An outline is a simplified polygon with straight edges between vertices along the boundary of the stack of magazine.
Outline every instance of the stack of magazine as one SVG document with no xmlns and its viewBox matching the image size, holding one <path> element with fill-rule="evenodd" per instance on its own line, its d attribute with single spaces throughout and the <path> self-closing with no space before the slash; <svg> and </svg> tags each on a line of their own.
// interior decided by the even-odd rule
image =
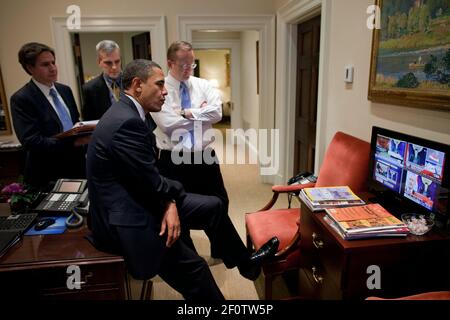
<svg viewBox="0 0 450 320">
<path fill-rule="evenodd" d="M 348 186 L 338 186 L 334 187 L 324 187 L 306 188 L 302 189 L 299 195 L 303 201 L 313 212 L 323 210 L 329 208 L 343 207 L 360 205 L 364 205 L 366 203 L 356 195 L 354 193 Z"/>
<path fill-rule="evenodd" d="M 356 207 L 334 208 L 326 209 L 326 215 L 324 218 L 330 225 L 342 238 L 346 240 L 385 237 L 405 237 L 409 232 L 409 230 L 405 224 L 377 203 L 370 204 Z"/>
</svg>

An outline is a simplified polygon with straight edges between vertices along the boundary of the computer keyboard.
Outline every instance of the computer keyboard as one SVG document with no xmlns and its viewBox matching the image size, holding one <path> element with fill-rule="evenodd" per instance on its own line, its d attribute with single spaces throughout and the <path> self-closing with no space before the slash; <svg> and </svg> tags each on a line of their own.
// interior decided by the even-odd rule
<svg viewBox="0 0 450 320">
<path fill-rule="evenodd" d="M 21 214 L 6 216 L 0 216 L 0 231 L 8 230 L 13 231 L 20 231 L 22 232 L 26 230 L 31 226 L 38 215 L 37 213 L 29 213 L 27 214 Z"/>
</svg>

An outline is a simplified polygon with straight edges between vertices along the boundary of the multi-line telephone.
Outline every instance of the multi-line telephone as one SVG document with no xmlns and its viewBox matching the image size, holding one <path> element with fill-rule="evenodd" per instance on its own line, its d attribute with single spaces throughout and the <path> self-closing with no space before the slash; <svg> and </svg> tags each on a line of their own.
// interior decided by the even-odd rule
<svg viewBox="0 0 450 320">
<path fill-rule="evenodd" d="M 315 183 L 317 179 L 317 177 L 311 173 L 309 172 L 302 172 L 304 173 L 300 173 L 292 177 L 288 180 L 288 185 L 296 184 L 300 184 Z"/>
<path fill-rule="evenodd" d="M 85 207 L 89 201 L 88 197 L 87 180 L 81 179 L 59 179 L 56 183 L 53 189 L 36 208 L 35 211 L 49 212 L 54 213 L 70 213 L 75 207 Z"/>
</svg>

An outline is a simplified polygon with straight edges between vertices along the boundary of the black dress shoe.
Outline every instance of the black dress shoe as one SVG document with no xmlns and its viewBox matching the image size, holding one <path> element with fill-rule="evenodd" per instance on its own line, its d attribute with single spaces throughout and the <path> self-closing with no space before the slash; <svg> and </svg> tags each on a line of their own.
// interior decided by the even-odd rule
<svg viewBox="0 0 450 320">
<path fill-rule="evenodd" d="M 257 263 L 253 263 L 249 261 L 248 262 L 242 265 L 238 266 L 239 271 L 242 276 L 249 280 L 254 281 L 256 280 L 261 272 L 261 265 Z"/>
<path fill-rule="evenodd" d="M 273 257 L 276 253 L 278 251 L 279 243 L 279 239 L 276 237 L 272 237 L 271 239 L 261 246 L 259 250 L 258 250 L 250 256 L 250 261 L 253 263 L 258 263 L 260 264 L 266 260 Z"/>
</svg>

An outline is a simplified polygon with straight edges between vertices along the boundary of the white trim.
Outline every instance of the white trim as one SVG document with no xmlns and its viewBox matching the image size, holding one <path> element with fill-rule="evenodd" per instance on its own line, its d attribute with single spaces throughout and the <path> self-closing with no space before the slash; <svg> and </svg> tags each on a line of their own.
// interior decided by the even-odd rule
<svg viewBox="0 0 450 320">
<path fill-rule="evenodd" d="M 275 16 L 271 15 L 252 15 L 248 16 L 242 15 L 234 16 L 216 15 L 218 16 L 185 15 L 177 17 L 178 25 L 178 37 L 181 40 L 192 42 L 192 32 L 200 30 L 215 30 L 240 31 L 255 30 L 259 32 L 259 48 L 260 56 L 259 63 L 260 67 L 259 74 L 260 94 L 259 127 L 269 129 L 274 128 L 275 122 L 275 52 L 276 45 L 275 32 Z M 275 176 L 262 176 L 262 181 L 266 183 L 273 183 Z"/>
<path fill-rule="evenodd" d="M 59 72 L 58 78 L 60 82 L 67 84 L 71 87 L 79 107 L 79 98 L 74 65 L 74 59 L 70 37 L 70 33 L 97 32 L 117 32 L 140 31 L 149 31 L 151 35 L 151 39 L 152 59 L 160 64 L 163 69 L 166 70 L 166 52 L 167 48 L 165 18 L 164 16 L 138 16 L 120 17 L 98 16 L 89 17 L 81 16 L 81 29 L 77 30 L 69 30 L 66 26 L 67 17 L 50 17 L 51 21 L 53 39 Z"/>
<path fill-rule="evenodd" d="M 280 151 L 280 168 L 276 183 L 285 183 L 288 177 L 292 175 L 294 164 L 295 124 L 296 90 L 297 41 L 297 24 L 305 21 L 321 13 L 321 29 L 320 50 L 317 111 L 318 112 L 317 123 L 315 163 L 315 172 L 317 172 L 322 159 L 323 133 L 322 126 L 325 121 L 325 111 L 327 86 L 326 85 L 325 70 L 328 69 L 328 36 L 326 32 L 330 24 L 329 20 L 330 14 L 331 0 L 299 0 L 289 2 L 277 12 L 277 71 L 276 80 L 277 84 L 276 105 L 276 112 L 277 116 L 276 127 L 280 129 L 280 138 L 281 142 Z"/>
<path fill-rule="evenodd" d="M 196 40 L 192 42 L 194 49 L 230 49 L 231 53 L 231 91 L 231 100 L 233 104 L 233 109 L 231 112 L 231 128 L 235 129 L 242 128 L 242 122 L 241 99 L 240 88 L 241 84 L 240 79 L 240 72 L 239 74 L 241 68 L 240 63 L 240 40 L 236 39 L 235 40 L 227 39 L 215 39 L 213 40 Z"/>
</svg>

